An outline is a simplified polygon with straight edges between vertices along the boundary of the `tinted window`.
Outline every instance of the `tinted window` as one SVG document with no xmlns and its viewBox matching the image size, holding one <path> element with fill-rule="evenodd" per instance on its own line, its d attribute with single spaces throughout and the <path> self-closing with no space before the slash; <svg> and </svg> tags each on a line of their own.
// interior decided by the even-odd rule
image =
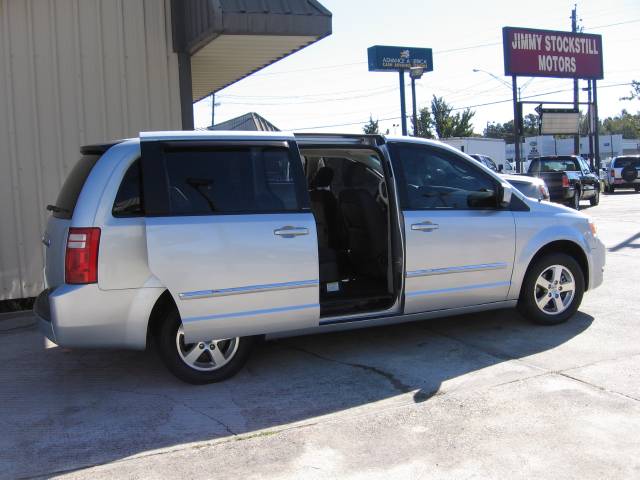
<svg viewBox="0 0 640 480">
<path fill-rule="evenodd" d="M 406 209 L 464 209 L 493 208 L 497 207 L 496 190 L 496 184 L 494 180 L 476 168 L 470 163 L 461 158 L 437 149 L 411 145 L 396 144 L 391 147 L 395 163 L 400 163 L 405 185 L 404 201 Z"/>
<path fill-rule="evenodd" d="M 52 212 L 53 217 L 69 219 L 71 218 L 77 202 L 79 195 L 86 180 L 89 174 L 99 158 L 99 155 L 84 155 L 75 165 L 67 177 L 57 198 L 55 206 L 59 208 Z"/>
<path fill-rule="evenodd" d="M 128 217 L 143 216 L 141 193 L 141 184 L 140 161 L 136 160 L 129 168 L 125 174 L 115 199 L 112 211 L 114 217 Z"/>
<path fill-rule="evenodd" d="M 528 171 L 537 173 L 542 172 L 551 172 L 574 171 L 580 171 L 581 169 L 576 159 L 569 157 L 565 158 L 541 159 L 533 160 Z"/>
<path fill-rule="evenodd" d="M 636 167 L 640 167 L 640 158 L 634 157 L 622 157 L 615 159 L 615 160 L 613 169 L 614 168 L 624 168 L 629 166 Z"/>
<path fill-rule="evenodd" d="M 219 147 L 213 148 L 173 149 L 165 152 L 169 194 L 170 213 L 176 215 L 192 215 L 218 213 L 238 213 L 296 211 L 299 207 L 289 149 L 274 147 Z"/>
</svg>

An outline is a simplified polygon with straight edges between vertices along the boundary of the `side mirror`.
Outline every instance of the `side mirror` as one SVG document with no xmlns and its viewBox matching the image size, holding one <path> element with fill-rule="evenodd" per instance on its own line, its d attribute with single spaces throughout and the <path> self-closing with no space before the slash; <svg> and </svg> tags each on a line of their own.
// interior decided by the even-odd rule
<svg viewBox="0 0 640 480">
<path fill-rule="evenodd" d="M 510 206 L 513 188 L 510 184 L 502 183 L 499 192 L 498 199 L 500 207 L 506 207 Z"/>
</svg>

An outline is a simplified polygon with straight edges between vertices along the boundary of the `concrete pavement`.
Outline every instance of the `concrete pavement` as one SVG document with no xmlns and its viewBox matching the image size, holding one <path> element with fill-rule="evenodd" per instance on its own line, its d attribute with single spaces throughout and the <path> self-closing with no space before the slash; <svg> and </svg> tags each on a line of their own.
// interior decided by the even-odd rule
<svg viewBox="0 0 640 480">
<path fill-rule="evenodd" d="M 609 248 L 604 286 L 586 295 L 580 312 L 569 323 L 551 328 L 530 325 L 513 311 L 492 312 L 389 327 L 284 340 L 263 345 L 253 356 L 247 368 L 235 378 L 221 384 L 196 387 L 183 384 L 167 373 L 153 352 L 65 351 L 57 347 L 46 348 L 42 337 L 22 318 L 19 324 L 0 323 L 0 478 L 60 477 L 65 478 L 333 478 L 640 478 L 640 195 L 623 192 L 601 197 L 601 206 L 583 209 L 598 220 L 599 233 Z"/>
</svg>

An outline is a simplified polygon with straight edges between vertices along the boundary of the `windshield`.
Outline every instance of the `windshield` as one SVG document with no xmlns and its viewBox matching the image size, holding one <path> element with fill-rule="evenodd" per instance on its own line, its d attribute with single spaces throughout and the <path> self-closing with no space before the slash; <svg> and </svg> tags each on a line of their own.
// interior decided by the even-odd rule
<svg viewBox="0 0 640 480">
<path fill-rule="evenodd" d="M 564 158 L 561 157 L 557 158 L 544 159 L 544 158 L 533 160 L 529 168 L 529 171 L 534 173 L 547 172 L 580 171 L 580 167 L 576 159 L 572 157 L 566 157 Z"/>
</svg>

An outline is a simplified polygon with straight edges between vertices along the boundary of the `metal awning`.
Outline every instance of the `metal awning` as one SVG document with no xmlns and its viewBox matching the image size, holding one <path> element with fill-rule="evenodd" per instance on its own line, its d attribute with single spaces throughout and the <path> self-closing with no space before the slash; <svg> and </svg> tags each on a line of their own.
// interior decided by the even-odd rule
<svg viewBox="0 0 640 480">
<path fill-rule="evenodd" d="M 330 34 L 332 21 L 332 13 L 315 0 L 173 0 L 172 7 L 175 51 L 190 54 L 191 97 L 194 102 L 223 88 Z"/>
<path fill-rule="evenodd" d="M 260 131 L 281 131 L 276 126 L 257 113 L 255 112 L 249 112 L 242 115 L 209 127 L 208 130 L 215 130 Z"/>
</svg>

